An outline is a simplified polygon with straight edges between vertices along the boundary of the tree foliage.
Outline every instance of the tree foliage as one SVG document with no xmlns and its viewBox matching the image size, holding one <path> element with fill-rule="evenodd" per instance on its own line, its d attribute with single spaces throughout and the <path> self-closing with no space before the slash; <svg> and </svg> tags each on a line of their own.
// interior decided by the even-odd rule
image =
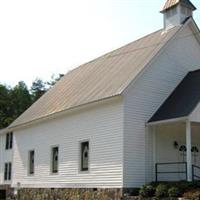
<svg viewBox="0 0 200 200">
<path fill-rule="evenodd" d="M 12 122 L 12 118 L 11 116 L 12 110 L 10 102 L 11 98 L 10 90 L 7 86 L 3 85 L 0 85 L 0 128 L 3 128 L 10 124 Z"/>
<path fill-rule="evenodd" d="M 51 76 L 51 80 L 47 82 L 47 85 L 50 87 L 54 86 L 58 80 L 59 81 L 64 75 L 65 74 L 59 74 L 56 76 L 57 75 L 53 75 Z"/>
<path fill-rule="evenodd" d="M 12 118 L 14 119 L 16 118 L 26 110 L 32 103 L 32 99 L 28 89 L 26 85 L 23 81 L 20 81 L 13 89 L 12 88 L 10 93 L 11 97 L 11 101 L 10 101 L 12 108 Z"/>
<path fill-rule="evenodd" d="M 48 88 L 53 86 L 53 85 L 64 75 L 60 74 L 57 76 L 52 76 L 51 80 L 49 82 L 45 82 L 41 79 L 37 79 L 33 82 L 31 87 L 29 91 L 28 86 L 22 81 L 20 81 L 17 85 L 12 88 L 6 85 L 0 84 L 0 129 L 4 128 L 8 126 L 20 115 L 29 107 L 43 95 L 48 89 Z"/>
<path fill-rule="evenodd" d="M 40 79 L 36 79 L 32 84 L 31 90 L 33 101 L 35 101 L 39 99 L 47 90 L 46 87 L 45 82 L 44 82 Z"/>
</svg>

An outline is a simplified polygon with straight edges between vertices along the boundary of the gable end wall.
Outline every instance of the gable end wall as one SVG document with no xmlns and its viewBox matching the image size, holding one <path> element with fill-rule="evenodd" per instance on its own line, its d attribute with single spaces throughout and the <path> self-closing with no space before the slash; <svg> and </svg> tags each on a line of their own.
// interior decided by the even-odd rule
<svg viewBox="0 0 200 200">
<path fill-rule="evenodd" d="M 156 57 L 141 76 L 132 84 L 127 89 L 125 93 L 124 112 L 124 187 L 137 187 L 147 182 L 154 181 L 153 147 L 153 134 L 145 125 L 148 120 L 180 82 L 189 71 L 195 70 L 200 68 L 200 47 L 195 37 L 193 36 L 189 26 L 185 26 L 178 34 L 174 40 L 169 43 L 163 50 L 160 55 Z"/>
</svg>

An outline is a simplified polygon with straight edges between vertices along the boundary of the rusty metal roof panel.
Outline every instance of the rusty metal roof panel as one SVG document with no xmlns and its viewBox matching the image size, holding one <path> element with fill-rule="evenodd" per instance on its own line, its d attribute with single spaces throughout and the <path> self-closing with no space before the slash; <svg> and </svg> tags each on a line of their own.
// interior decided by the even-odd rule
<svg viewBox="0 0 200 200">
<path fill-rule="evenodd" d="M 104 55 L 73 70 L 68 73 L 53 87 L 11 124 L 10 128 L 22 125 L 51 115 L 63 111 L 82 105 L 121 94 L 129 84 L 139 73 L 154 56 L 179 29 L 181 27 L 176 27 L 167 31 L 160 30 L 116 50 Z"/>
</svg>

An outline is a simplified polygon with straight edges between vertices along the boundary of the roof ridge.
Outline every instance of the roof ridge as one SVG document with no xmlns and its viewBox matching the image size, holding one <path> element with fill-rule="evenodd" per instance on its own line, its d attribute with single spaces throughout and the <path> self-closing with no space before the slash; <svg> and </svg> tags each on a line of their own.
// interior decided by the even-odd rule
<svg viewBox="0 0 200 200">
<path fill-rule="evenodd" d="M 91 102 L 102 100 L 109 97 L 120 95 L 130 82 L 134 80 L 137 75 L 142 71 L 147 64 L 155 55 L 159 51 L 158 47 L 162 48 L 165 43 L 170 40 L 179 29 L 179 27 L 175 27 L 164 32 L 163 29 L 158 30 L 121 47 L 82 65 L 69 72 L 53 87 L 10 125 L 10 128 L 22 126 L 23 124 L 27 124 L 33 121 L 35 122 L 40 119 L 50 116 L 59 112 L 64 111 L 86 104 L 93 103 Z M 141 53 L 135 53 L 128 55 L 125 54 L 120 57 L 111 57 L 114 59 L 110 59 L 112 54 L 123 52 L 133 49 L 137 49 L 144 45 L 152 47 L 141 50 Z M 160 42 L 160 45 L 152 46 L 154 44 Z M 132 44 L 132 46 L 128 47 L 127 46 Z"/>
<path fill-rule="evenodd" d="M 137 39 L 122 46 L 112 51 L 105 54 L 104 56 L 105 56 L 119 50 L 132 44 L 139 41 L 144 39 L 156 33 L 162 31 L 160 30 L 165 30 L 163 29 L 159 29 L 159 30 L 152 32 L 142 37 Z"/>
<path fill-rule="evenodd" d="M 161 31 L 165 31 L 164 29 L 160 29 L 156 31 L 154 31 L 142 37 L 137 39 L 122 46 L 116 49 L 110 51 L 102 55 L 95 58 L 80 65 L 71 70 L 68 71 L 65 75 L 77 70 L 82 67 L 90 63 L 92 63 L 96 61 L 97 60 L 105 58 L 109 58 L 111 53 L 114 53 L 115 51 L 119 51 L 119 50 L 128 46 L 134 43 L 144 39 L 156 33 Z M 172 29 L 176 28 L 177 27 L 173 27 Z"/>
</svg>

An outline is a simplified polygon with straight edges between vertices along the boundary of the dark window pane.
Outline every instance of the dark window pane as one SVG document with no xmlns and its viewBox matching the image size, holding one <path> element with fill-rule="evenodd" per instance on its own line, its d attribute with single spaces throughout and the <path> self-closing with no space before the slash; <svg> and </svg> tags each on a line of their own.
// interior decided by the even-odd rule
<svg viewBox="0 0 200 200">
<path fill-rule="evenodd" d="M 10 149 L 12 149 L 13 141 L 13 132 L 11 132 L 10 135 L 10 142 L 9 140 L 10 146 L 9 144 Z"/>
<path fill-rule="evenodd" d="M 34 174 L 34 151 L 30 151 L 29 154 L 29 174 Z"/>
<path fill-rule="evenodd" d="M 6 147 L 4 148 L 9 149 L 9 142 L 10 134 L 8 132 L 6 135 Z"/>
<path fill-rule="evenodd" d="M 9 133 L 7 133 L 6 136 L 6 146 L 5 144 L 6 151 L 8 149 L 12 149 L 13 143 L 13 133 L 11 132 Z"/>
<path fill-rule="evenodd" d="M 11 180 L 12 170 L 12 164 L 10 163 L 8 163 L 9 168 L 8 166 L 9 169 L 8 172 L 8 180 Z"/>
<path fill-rule="evenodd" d="M 9 164 L 5 163 L 4 170 L 4 180 L 7 180 L 8 169 L 8 165 Z"/>
<path fill-rule="evenodd" d="M 52 173 L 57 173 L 58 171 L 58 160 L 59 148 L 57 147 L 53 147 L 52 150 Z"/>
<path fill-rule="evenodd" d="M 88 171 L 89 157 L 89 142 L 85 142 L 81 143 L 81 171 Z"/>
</svg>

